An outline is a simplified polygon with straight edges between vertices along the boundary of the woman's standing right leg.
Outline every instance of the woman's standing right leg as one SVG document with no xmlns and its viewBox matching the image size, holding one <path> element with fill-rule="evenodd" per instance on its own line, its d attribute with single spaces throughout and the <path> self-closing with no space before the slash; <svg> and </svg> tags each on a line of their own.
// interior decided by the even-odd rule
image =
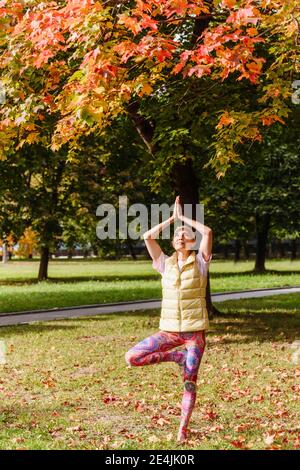
<svg viewBox="0 0 300 470">
<path fill-rule="evenodd" d="M 183 344 L 183 342 L 179 334 L 162 331 L 160 331 L 146 338 L 137 344 L 126 353 L 125 356 L 126 364 L 134 366 L 141 366 L 170 361 L 176 362 L 180 364 L 185 358 L 185 353 L 182 351 L 169 351 L 172 349 Z"/>
<path fill-rule="evenodd" d="M 187 351 L 186 363 L 184 369 L 184 391 L 182 401 L 180 426 L 178 436 L 178 440 L 182 442 L 185 440 L 187 432 L 187 428 L 195 405 L 196 397 L 197 377 L 199 368 L 206 344 L 205 335 L 205 331 L 201 330 L 193 333 L 182 333 L 186 340 L 185 344 Z"/>
</svg>

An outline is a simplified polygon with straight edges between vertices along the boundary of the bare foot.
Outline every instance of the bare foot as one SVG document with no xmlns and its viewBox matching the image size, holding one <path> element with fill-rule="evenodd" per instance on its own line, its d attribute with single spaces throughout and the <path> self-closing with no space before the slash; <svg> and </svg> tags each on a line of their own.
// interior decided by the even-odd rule
<svg viewBox="0 0 300 470">
<path fill-rule="evenodd" d="M 181 429 L 180 428 L 178 434 L 177 438 L 177 442 L 182 443 L 186 442 L 187 438 L 187 429 L 185 428 Z"/>
</svg>

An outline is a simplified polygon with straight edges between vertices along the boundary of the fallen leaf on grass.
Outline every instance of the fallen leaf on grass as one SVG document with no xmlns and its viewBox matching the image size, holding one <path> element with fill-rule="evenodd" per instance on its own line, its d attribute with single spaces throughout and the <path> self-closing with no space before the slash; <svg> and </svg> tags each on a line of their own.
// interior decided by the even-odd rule
<svg viewBox="0 0 300 470">
<path fill-rule="evenodd" d="M 56 385 L 55 381 L 51 379 L 46 379 L 48 380 L 43 380 L 42 382 L 43 386 L 44 384 L 46 388 L 55 388 L 56 386 Z"/>
<path fill-rule="evenodd" d="M 218 416 L 212 409 L 208 407 L 209 408 L 204 408 L 202 412 L 202 418 L 207 421 L 211 421 L 215 420 Z"/>
<path fill-rule="evenodd" d="M 288 411 L 284 410 L 285 409 L 281 409 L 277 411 L 274 414 L 275 417 L 280 417 L 278 418 L 285 417 L 289 416 L 289 415 Z"/>
<path fill-rule="evenodd" d="M 125 435 L 124 433 L 124 437 L 128 439 L 135 439 L 136 436 L 134 434 L 130 433 L 126 433 Z"/>
<path fill-rule="evenodd" d="M 76 340 L 87 340 L 96 341 L 100 341 L 106 338 L 104 337 L 106 336 L 80 336 L 82 337 L 77 337 Z"/>
<path fill-rule="evenodd" d="M 151 420 L 154 425 L 157 425 L 162 426 L 166 424 L 170 424 L 170 420 L 167 419 L 160 415 L 153 415 L 152 417 L 151 415 Z"/>
<path fill-rule="evenodd" d="M 245 443 L 246 439 L 244 437 L 240 436 L 236 439 L 237 440 L 229 441 L 231 445 L 237 448 L 242 449 L 247 449 L 247 445 Z"/>
<path fill-rule="evenodd" d="M 150 436 L 148 439 L 148 441 L 153 443 L 158 442 L 159 442 L 159 440 L 156 436 L 152 435 L 154 436 Z"/>
<path fill-rule="evenodd" d="M 241 389 L 235 388 L 237 389 L 233 389 L 231 393 L 224 393 L 221 395 L 221 399 L 224 401 L 228 401 L 229 402 L 240 399 L 242 397 L 249 395 L 251 392 L 249 388 L 243 389 L 245 390 Z"/>
<path fill-rule="evenodd" d="M 82 429 L 80 425 L 78 425 L 78 426 L 66 428 L 66 431 L 71 432 L 78 432 L 82 431 Z"/>
<path fill-rule="evenodd" d="M 275 437 L 275 435 L 267 434 L 264 436 L 264 440 L 265 444 L 269 446 L 269 445 L 273 444 Z"/>
<path fill-rule="evenodd" d="M 298 436 L 294 442 L 293 447 L 299 449 L 300 447 L 300 435 L 299 438 Z"/>
<path fill-rule="evenodd" d="M 217 425 L 213 426 L 210 426 L 208 429 L 209 434 L 211 432 L 221 432 L 219 431 L 224 430 L 224 426 L 222 425 Z"/>
<path fill-rule="evenodd" d="M 264 396 L 262 395 L 256 395 L 252 397 L 252 401 L 255 402 L 265 401 L 264 400 Z"/>
<path fill-rule="evenodd" d="M 279 395 L 283 392 L 282 391 L 281 389 L 277 387 L 271 386 L 269 386 L 269 385 L 265 387 L 265 389 L 268 393 L 269 391 L 269 395 L 270 397 L 273 396 Z"/>
<path fill-rule="evenodd" d="M 234 430 L 236 432 L 241 432 L 250 428 L 254 426 L 250 423 L 243 423 L 245 424 L 240 424 L 235 427 Z"/>
<path fill-rule="evenodd" d="M 144 412 L 146 408 L 144 404 L 142 402 L 138 401 L 137 401 L 134 406 L 135 410 L 139 412 Z"/>
<path fill-rule="evenodd" d="M 101 447 L 103 450 L 107 450 L 107 447 L 108 445 L 111 441 L 111 437 L 107 435 L 102 435 L 101 442 Z"/>
<path fill-rule="evenodd" d="M 12 441 L 14 443 L 21 443 L 25 442 L 25 439 L 20 437 L 16 438 L 13 438 Z"/>
<path fill-rule="evenodd" d="M 115 403 L 118 402 L 122 401 L 120 397 L 113 395 L 108 395 L 106 396 L 102 399 L 103 403 L 108 404 L 115 402 Z"/>
<path fill-rule="evenodd" d="M 60 438 L 61 436 L 61 432 L 64 430 L 62 429 L 64 428 L 60 427 L 55 429 L 49 430 L 49 434 L 50 434 L 52 438 Z"/>
</svg>

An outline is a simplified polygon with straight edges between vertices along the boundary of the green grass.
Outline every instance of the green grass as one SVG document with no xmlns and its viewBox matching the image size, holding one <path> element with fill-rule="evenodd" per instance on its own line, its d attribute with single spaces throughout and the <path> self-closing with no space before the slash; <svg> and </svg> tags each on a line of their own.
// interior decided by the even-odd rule
<svg viewBox="0 0 300 470">
<path fill-rule="evenodd" d="M 130 280 L 134 278 L 150 279 L 157 278 L 156 274 L 151 265 L 151 261 L 145 260 L 131 261 L 133 260 L 109 261 L 97 260 L 51 260 L 49 263 L 49 277 L 52 282 L 69 281 L 96 280 L 103 281 L 119 279 L 126 280 Z M 14 260 L 4 264 L 0 263 L 0 282 L 7 284 L 12 284 L 25 282 L 32 283 L 37 282 L 39 264 L 39 260 L 23 261 Z M 222 275 L 228 275 L 235 274 L 244 275 L 252 271 L 254 265 L 254 261 L 241 261 L 235 264 L 233 261 L 213 260 L 211 264 L 211 272 Z M 271 271 L 279 271 L 287 275 L 296 274 L 300 277 L 300 260 L 279 260 L 268 260 L 266 264 L 267 269 Z"/>
<path fill-rule="evenodd" d="M 51 261 L 49 268 L 49 280 L 38 284 L 36 280 L 38 265 L 37 261 L 22 262 L 14 261 L 4 265 L 0 264 L 0 312 L 10 312 L 102 303 L 155 298 L 160 298 L 161 292 L 160 275 L 154 271 L 150 261 L 75 261 Z M 230 261 L 213 261 L 210 268 L 212 292 L 216 292 L 300 285 L 300 261 L 277 260 L 266 263 L 268 271 L 264 274 L 252 274 L 253 262 L 242 261 L 236 264 Z"/>
<path fill-rule="evenodd" d="M 51 260 L 49 263 L 49 270 L 48 272 L 50 280 L 54 282 L 61 282 L 68 281 L 73 282 L 89 280 L 96 280 L 103 281 L 112 280 L 119 278 L 126 280 L 132 279 L 136 276 L 146 279 L 153 278 L 155 274 L 150 261 L 132 261 L 126 260 L 118 261 L 86 260 L 83 259 L 79 260 Z M 0 282 L 10 283 L 33 282 L 37 282 L 37 278 L 39 266 L 39 260 L 25 261 L 16 261 L 14 260 L 4 265 L 0 263 Z"/>
<path fill-rule="evenodd" d="M 299 388 L 300 367 L 292 364 L 290 343 L 299 338 L 300 317 L 299 312 L 300 295 L 294 295 L 225 302 L 219 305 L 223 315 L 213 320 L 207 336 L 207 347 L 199 372 L 197 401 L 191 422 L 191 431 L 188 443 L 180 446 L 175 441 L 179 420 L 182 386 L 176 364 L 168 363 L 138 368 L 126 368 L 123 355 L 134 343 L 158 330 L 159 310 L 48 322 L 1 328 L 0 337 L 7 345 L 7 364 L 1 367 L 0 449 L 233 449 L 237 448 L 262 449 L 274 448 L 283 449 L 299 448 Z"/>
</svg>

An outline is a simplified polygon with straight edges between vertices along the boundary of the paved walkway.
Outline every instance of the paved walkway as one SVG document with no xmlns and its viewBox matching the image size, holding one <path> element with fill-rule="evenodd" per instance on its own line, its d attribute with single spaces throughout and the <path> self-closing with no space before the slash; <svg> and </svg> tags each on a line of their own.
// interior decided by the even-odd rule
<svg viewBox="0 0 300 470">
<path fill-rule="evenodd" d="M 89 316 L 93 316 L 103 314 L 150 309 L 157 309 L 161 307 L 161 301 L 156 299 L 152 300 L 114 303 L 66 308 L 46 310 L 40 310 L 25 312 L 0 314 L 0 327 L 4 326 L 33 323 L 37 322 L 63 319 Z M 290 287 L 286 288 L 263 289 L 243 291 L 218 293 L 211 294 L 213 302 L 221 302 L 227 300 L 231 300 L 245 298 L 254 298 L 282 294 L 300 293 L 300 287 Z"/>
</svg>

